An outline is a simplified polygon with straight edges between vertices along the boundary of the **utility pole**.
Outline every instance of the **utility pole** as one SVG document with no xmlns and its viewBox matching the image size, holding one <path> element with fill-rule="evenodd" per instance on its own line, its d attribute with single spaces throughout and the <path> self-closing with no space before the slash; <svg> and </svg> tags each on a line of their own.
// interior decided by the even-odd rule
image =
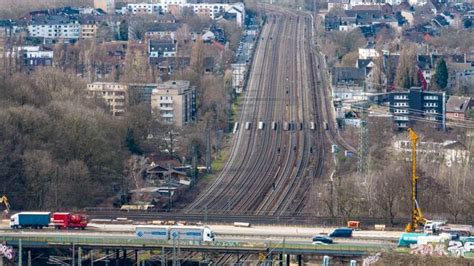
<svg viewBox="0 0 474 266">
<path fill-rule="evenodd" d="M 368 101 L 366 97 L 366 86 L 364 82 L 363 89 L 363 95 L 364 99 L 361 105 L 361 110 L 359 139 L 359 144 L 358 151 L 359 155 L 358 166 L 358 171 L 360 175 L 364 178 L 364 182 L 366 181 L 368 173 L 368 159 L 369 155 L 368 148 L 368 127 L 367 123 Z"/>
<path fill-rule="evenodd" d="M 167 166 L 168 168 L 167 174 L 168 176 L 168 211 L 171 211 L 171 206 L 172 202 L 171 197 L 171 168 L 169 162 Z"/>
<path fill-rule="evenodd" d="M 192 155 L 193 153 L 192 162 L 192 184 L 193 186 L 196 181 L 197 177 L 197 154 L 195 145 L 193 145 L 192 148 Z"/>
<path fill-rule="evenodd" d="M 206 123 L 206 167 L 207 173 L 211 173 L 211 150 L 210 135 L 210 131 L 208 125 L 208 123 Z"/>
</svg>

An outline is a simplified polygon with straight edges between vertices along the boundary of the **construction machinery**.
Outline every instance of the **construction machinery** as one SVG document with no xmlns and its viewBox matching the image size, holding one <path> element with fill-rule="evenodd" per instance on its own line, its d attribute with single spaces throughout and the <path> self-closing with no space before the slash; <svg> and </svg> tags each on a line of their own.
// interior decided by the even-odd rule
<svg viewBox="0 0 474 266">
<path fill-rule="evenodd" d="M 416 173 L 417 161 L 417 147 L 418 135 L 410 128 L 408 128 L 409 138 L 411 143 L 412 159 L 412 171 L 411 175 L 412 183 L 412 195 L 411 202 L 412 200 L 411 213 L 411 222 L 406 226 L 405 231 L 408 232 L 414 232 L 419 225 L 424 225 L 427 221 L 422 212 L 417 199 L 417 185 L 418 177 Z"/>
<path fill-rule="evenodd" d="M 0 204 L 4 204 L 5 206 L 5 212 L 8 213 L 10 212 L 10 205 L 8 199 L 4 194 L 1 198 L 0 196 Z"/>
</svg>

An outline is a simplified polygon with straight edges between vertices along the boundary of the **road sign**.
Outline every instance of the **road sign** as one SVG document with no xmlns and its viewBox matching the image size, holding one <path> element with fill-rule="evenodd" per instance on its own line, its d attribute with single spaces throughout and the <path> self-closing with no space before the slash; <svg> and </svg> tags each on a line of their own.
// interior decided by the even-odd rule
<svg viewBox="0 0 474 266">
<path fill-rule="evenodd" d="M 172 233 L 172 237 L 173 239 L 177 239 L 179 234 L 177 231 L 175 231 Z"/>
</svg>

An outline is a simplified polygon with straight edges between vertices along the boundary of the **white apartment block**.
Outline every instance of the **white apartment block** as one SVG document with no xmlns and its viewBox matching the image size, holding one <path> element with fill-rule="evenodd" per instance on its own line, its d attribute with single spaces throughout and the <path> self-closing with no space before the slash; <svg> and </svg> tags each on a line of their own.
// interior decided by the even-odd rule
<svg viewBox="0 0 474 266">
<path fill-rule="evenodd" d="M 191 87 L 189 81 L 179 80 L 172 80 L 161 84 L 158 84 L 156 89 L 153 89 L 151 97 L 151 103 L 152 113 L 162 118 L 162 121 L 166 123 L 173 124 L 178 127 L 181 127 L 193 121 L 195 117 L 195 88 Z"/>
<path fill-rule="evenodd" d="M 32 21 L 32 23 L 28 27 L 28 32 L 31 37 L 41 37 L 51 39 L 57 39 L 61 38 L 66 39 L 79 39 L 81 31 L 81 26 L 77 20 L 73 20 L 69 18 L 61 16 L 42 16 L 44 17 L 39 17 Z"/>
<path fill-rule="evenodd" d="M 170 11 L 168 6 L 176 6 L 180 8 L 188 7 L 193 9 L 194 13 L 201 16 L 208 17 L 214 20 L 222 13 L 227 12 L 236 14 L 237 23 L 240 25 L 243 25 L 245 18 L 245 5 L 242 3 L 227 4 L 215 3 L 201 3 L 193 4 L 189 3 L 185 0 L 164 0 L 160 1 L 154 1 L 154 3 L 133 3 L 127 4 L 127 12 L 134 14 L 148 14 L 167 13 Z"/>
<path fill-rule="evenodd" d="M 125 113 L 128 99 L 128 86 L 124 84 L 115 83 L 107 82 L 95 82 L 87 85 L 87 94 L 92 97 L 99 97 L 103 98 L 108 105 L 113 116 L 121 116 Z"/>
</svg>

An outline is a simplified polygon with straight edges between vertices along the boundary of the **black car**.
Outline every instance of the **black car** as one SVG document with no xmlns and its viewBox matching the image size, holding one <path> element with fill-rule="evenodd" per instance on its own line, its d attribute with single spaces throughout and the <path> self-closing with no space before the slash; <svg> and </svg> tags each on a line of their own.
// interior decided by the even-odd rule
<svg viewBox="0 0 474 266">
<path fill-rule="evenodd" d="M 331 244 L 333 243 L 333 239 L 329 237 L 322 235 L 317 235 L 315 236 L 314 236 L 312 240 L 313 242 L 313 244 L 318 244 L 322 243 L 327 244 Z"/>
</svg>

